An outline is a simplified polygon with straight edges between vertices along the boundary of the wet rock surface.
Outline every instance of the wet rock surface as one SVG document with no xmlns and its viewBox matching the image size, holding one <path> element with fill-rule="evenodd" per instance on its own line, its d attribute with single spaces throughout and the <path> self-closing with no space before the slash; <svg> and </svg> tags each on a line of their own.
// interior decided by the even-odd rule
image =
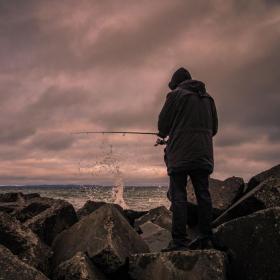
<svg viewBox="0 0 280 280">
<path fill-rule="evenodd" d="M 123 214 L 123 209 L 120 205 L 111 203 L 107 203 L 102 201 L 96 201 L 88 200 L 84 205 L 83 207 L 77 210 L 77 215 L 79 218 L 80 219 L 90 214 L 98 209 L 103 206 L 108 204 L 113 206 L 119 210 L 121 214 L 122 212 Z"/>
<path fill-rule="evenodd" d="M 251 280 L 263 280 L 267 279 L 271 280 L 275 280 L 279 279 L 280 273 L 280 207 L 275 207 L 253 213 L 253 214 L 233 220 L 218 227 L 216 231 L 215 236 L 225 244 L 229 248 L 233 251 L 234 257 L 230 265 L 231 269 L 230 279 Z"/>
<path fill-rule="evenodd" d="M 148 222 L 150 222 L 158 226 L 171 232 L 172 228 L 172 212 L 165 207 L 161 206 L 150 210 L 146 214 L 135 220 L 134 225 L 136 231 L 141 234 L 142 233 L 141 226 L 142 225 Z M 187 219 L 188 221 L 187 232 L 189 236 L 189 238 L 193 238 L 197 235 L 198 213 L 198 209 L 197 205 L 190 203 L 188 203 L 188 215 Z"/>
<path fill-rule="evenodd" d="M 46 244 L 51 245 L 53 240 L 59 233 L 68 228 L 72 225 L 78 221 L 76 213 L 72 205 L 66 201 L 57 199 L 48 208 L 32 218 L 27 220 L 24 224 L 27 226 L 41 238 Z"/>
<path fill-rule="evenodd" d="M 4 246 L 0 245 L 0 279 L 7 280 L 18 280 L 16 279 L 25 280 L 47 280 L 48 278 L 42 273 L 24 262 L 20 260 L 20 259 Z"/>
<path fill-rule="evenodd" d="M 89 258 L 84 254 L 80 252 L 77 253 L 77 254 L 70 259 L 60 264 L 54 271 L 52 279 L 55 280 L 105 280 L 107 279 L 99 269 L 93 265 Z"/>
<path fill-rule="evenodd" d="M 41 199 L 32 199 L 32 201 L 29 201 L 19 209 L 15 212 L 13 214 L 16 218 L 22 222 L 24 222 L 34 217 L 47 209 L 51 207 L 51 206 L 54 202 L 54 200 L 52 200 L 40 198 Z"/>
<path fill-rule="evenodd" d="M 148 245 L 151 252 L 160 252 L 161 250 L 162 249 L 167 247 L 171 239 L 172 239 L 170 231 L 167 230 L 149 221 L 139 226 L 142 232 L 141 237 L 147 244 Z"/>
<path fill-rule="evenodd" d="M 270 177 L 279 178 L 280 180 L 280 164 L 271 168 L 256 175 L 252 177 L 249 181 L 247 185 L 246 192 L 250 191 L 262 182 L 269 178 Z"/>
<path fill-rule="evenodd" d="M 98 209 L 103 206 L 108 204 L 113 206 L 117 209 L 118 209 L 121 214 L 127 219 L 131 226 L 135 226 L 134 225 L 135 220 L 146 214 L 149 211 L 137 211 L 129 209 L 123 209 L 120 205 L 112 203 L 107 203 L 105 202 L 88 200 L 84 205 L 83 207 L 77 210 L 77 214 L 79 218 L 80 219 L 90 214 Z"/>
<path fill-rule="evenodd" d="M 40 195 L 36 193 L 27 194 L 19 193 L 5 193 L 0 195 L 0 212 L 6 212 L 20 221 L 25 223 L 25 225 L 31 228 L 46 244 L 51 245 L 52 241 L 56 235 L 76 222 L 77 222 L 77 216 L 73 207 L 71 204 L 63 200 L 44 197 L 40 197 Z"/>
<path fill-rule="evenodd" d="M 213 222 L 213 225 L 216 226 L 233 219 L 247 215 L 257 211 L 272 207 L 280 206 L 280 179 L 276 178 L 269 178 L 247 193 L 229 208 L 219 217 Z"/>
<path fill-rule="evenodd" d="M 210 179 L 209 184 L 209 190 L 211 194 L 212 201 L 214 210 L 214 212 L 220 212 L 225 210 L 233 204 L 237 199 L 241 197 L 242 193 L 243 193 L 245 184 L 243 179 L 239 177 L 231 177 L 223 181 L 215 179 Z M 187 187 L 188 201 L 195 204 L 197 203 L 192 183 L 189 180 Z"/>
<path fill-rule="evenodd" d="M 132 279 L 139 280 L 157 280 L 159 279 L 164 280 L 185 279 L 194 280 L 192 279 L 201 280 L 226 280 L 226 258 L 223 252 L 212 250 L 206 250 L 202 251 L 196 250 L 198 251 L 192 251 L 161 253 L 140 254 L 131 256 L 129 260 L 129 274 Z"/>
<path fill-rule="evenodd" d="M 0 194 L 0 211 L 2 211 L 8 213 L 13 216 L 17 216 L 29 203 L 30 201 L 35 199 L 50 200 L 49 198 L 40 198 L 40 195 L 37 193 L 24 194 L 20 192 L 7 192 L 9 193 L 4 193 Z"/>
<path fill-rule="evenodd" d="M 105 273 L 110 274 L 117 272 L 126 262 L 126 258 L 131 254 L 145 252 L 149 252 L 148 246 L 146 244 L 117 209 L 113 206 L 108 204 L 103 206 L 84 218 L 67 230 L 63 231 L 55 240 L 53 245 L 54 255 L 53 264 L 56 266 L 75 255 L 79 251 L 86 253 L 91 260 Z"/>
<path fill-rule="evenodd" d="M 36 193 L 31 193 L 25 194 L 21 192 L 8 192 L 6 193 L 1 193 L 0 196 L 0 202 L 3 203 L 15 202 L 19 203 L 22 202 L 22 203 L 29 199 L 38 198 L 40 197 L 40 194 Z"/>
<path fill-rule="evenodd" d="M 135 220 L 136 220 L 148 213 L 148 211 L 137 211 L 129 209 L 124 209 L 123 211 L 124 215 L 128 221 L 129 221 L 130 225 L 134 227 L 135 225 Z"/>
<path fill-rule="evenodd" d="M 167 209 L 166 207 L 162 206 L 152 209 L 146 214 L 135 220 L 135 227 L 137 228 L 141 225 L 149 221 L 157 225 L 170 231 L 171 231 L 172 219 L 172 212 Z"/>
<path fill-rule="evenodd" d="M 50 269 L 50 259 L 52 255 L 50 248 L 40 241 L 37 235 L 34 234 L 29 228 L 24 226 L 17 220 L 6 213 L 0 211 L 0 243 L 9 249 L 13 254 L 17 255 L 19 259 L 28 264 L 49 275 Z"/>
</svg>

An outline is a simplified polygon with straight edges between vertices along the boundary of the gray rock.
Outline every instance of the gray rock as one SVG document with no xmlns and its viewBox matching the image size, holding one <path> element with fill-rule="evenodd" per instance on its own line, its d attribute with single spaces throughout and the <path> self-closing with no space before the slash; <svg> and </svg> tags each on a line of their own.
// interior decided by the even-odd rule
<svg viewBox="0 0 280 280">
<path fill-rule="evenodd" d="M 18 256 L 21 260 L 48 275 L 50 268 L 50 259 L 52 255 L 50 248 L 40 241 L 40 239 L 27 227 L 23 225 L 17 220 L 6 213 L 0 211 L 0 243 L 12 251 L 12 253 Z"/>
<path fill-rule="evenodd" d="M 214 215 L 216 211 L 217 212 L 223 211 L 230 207 L 237 199 L 241 197 L 242 193 L 243 193 L 245 184 L 243 179 L 239 177 L 231 177 L 223 181 L 215 179 L 210 179 L 209 184 L 209 190 L 211 194 L 212 202 L 214 210 Z M 195 204 L 197 203 L 195 195 L 191 181 L 189 181 L 187 185 L 188 201 Z"/>
<path fill-rule="evenodd" d="M 10 214 L 12 215 L 18 219 L 19 221 L 24 222 L 34 217 L 49 208 L 54 204 L 56 200 L 48 198 L 33 198 L 29 200 L 26 200 L 24 204 L 19 207 L 14 211 Z"/>
<path fill-rule="evenodd" d="M 29 199 L 40 198 L 40 196 L 38 193 L 24 194 L 20 192 L 6 192 L 8 193 L 4 193 L 0 194 L 0 211 L 2 211 L 8 213 L 13 216 L 15 216 L 20 212 L 22 208 L 26 206 L 27 202 Z"/>
<path fill-rule="evenodd" d="M 197 250 L 198 251 L 181 251 L 165 253 L 155 253 L 134 255 L 129 258 L 129 274 L 133 280 L 169 280 L 179 279 L 192 280 L 226 280 L 226 262 L 224 253 L 213 250 L 205 250 L 201 251 Z"/>
<path fill-rule="evenodd" d="M 8 203 L 22 201 L 24 200 L 24 194 L 20 192 L 6 192 L 8 193 L 4 193 L 0 194 L 0 202 L 4 203 Z"/>
<path fill-rule="evenodd" d="M 40 195 L 36 193 L 25 194 L 21 193 L 5 193 L 0 195 L 0 211 L 8 213 L 12 216 L 23 222 L 38 234 L 43 241 L 49 245 L 50 245 L 55 235 L 70 226 L 78 220 L 74 209 L 72 205 L 66 201 L 44 197 L 40 197 Z"/>
<path fill-rule="evenodd" d="M 148 245 L 151 252 L 160 252 L 163 248 L 167 247 L 169 243 L 172 238 L 170 231 L 167 230 L 149 221 L 139 226 L 142 232 L 141 237 L 147 244 Z"/>
<path fill-rule="evenodd" d="M 269 178 L 263 182 L 246 194 L 229 208 L 220 216 L 213 222 L 213 226 L 217 226 L 223 223 L 236 218 L 248 215 L 254 212 L 268 208 L 273 207 L 280 206 L 280 179 L 276 178 Z"/>
<path fill-rule="evenodd" d="M 102 201 L 97 201 L 87 200 L 83 207 L 77 210 L 77 215 L 79 218 L 79 219 L 83 218 L 83 217 L 88 215 L 95 211 L 101 207 L 107 204 L 112 205 L 116 208 L 123 214 L 123 209 L 120 205 L 111 203 L 107 203 Z"/>
<path fill-rule="evenodd" d="M 42 273 L 31 266 L 23 262 L 9 250 L 5 247 L 1 245 L 0 246 L 0 279 L 7 280 L 18 280 L 16 279 L 25 280 L 48 280 L 48 278 Z"/>
<path fill-rule="evenodd" d="M 135 220 L 135 226 L 136 228 L 145 223 L 149 221 L 157 225 L 170 231 L 171 231 L 172 223 L 172 212 L 167 209 L 166 207 L 162 206 L 152 209 L 146 214 Z"/>
<path fill-rule="evenodd" d="M 77 253 L 77 254 L 70 259 L 60 264 L 55 270 L 53 274 L 53 280 L 106 280 L 107 278 L 100 272 L 98 268 L 93 265 L 88 257 L 84 254 L 80 252 Z"/>
<path fill-rule="evenodd" d="M 24 224 L 33 230 L 46 244 L 51 245 L 53 240 L 59 233 L 68 228 L 72 225 L 78 221 L 76 213 L 72 205 L 64 200 L 57 199 L 53 201 L 50 207 L 30 219 L 27 220 Z"/>
<path fill-rule="evenodd" d="M 250 191 L 262 182 L 270 177 L 279 178 L 280 178 L 280 164 L 273 167 L 272 168 L 262 172 L 256 175 L 250 179 L 247 185 L 246 192 Z"/>
<path fill-rule="evenodd" d="M 124 215 L 127 219 L 129 221 L 130 225 L 134 227 L 135 223 L 135 220 L 138 219 L 144 215 L 148 213 L 148 211 L 139 211 L 128 209 L 124 209 L 123 211 Z"/>
<path fill-rule="evenodd" d="M 111 205 L 104 205 L 72 226 L 72 227 L 58 235 L 53 244 L 54 256 L 53 260 L 55 266 L 75 255 L 79 251 L 86 253 L 91 260 L 105 273 L 114 273 L 120 269 L 125 263 L 127 258 L 130 254 L 144 252 L 149 252 L 148 246 L 146 244 L 117 209 Z"/>
<path fill-rule="evenodd" d="M 168 210 L 163 206 L 161 206 L 156 208 L 152 209 L 146 214 L 135 220 L 134 226 L 137 231 L 137 232 L 142 233 L 141 226 L 147 222 L 151 222 L 158 226 L 171 232 L 172 228 L 172 212 Z M 188 203 L 188 220 L 187 233 L 189 237 L 190 238 L 194 238 L 197 234 L 198 233 L 197 228 L 198 218 L 197 207 L 198 206 L 191 203 Z"/>
<path fill-rule="evenodd" d="M 23 194 L 23 195 L 26 200 L 30 199 L 39 198 L 41 197 L 39 193 L 26 193 L 28 194 Z"/>
<path fill-rule="evenodd" d="M 16 203 L 12 202 L 7 202 L 9 203 L 5 202 L 5 203 L 0 202 L 0 212 L 3 212 L 7 213 L 12 214 L 18 206 Z"/>
<path fill-rule="evenodd" d="M 235 256 L 231 262 L 231 279 L 262 280 L 268 279 L 271 280 L 278 280 L 280 275 L 280 207 L 263 210 L 241 218 L 236 219 L 221 225 L 217 229 L 215 235 L 225 245 L 232 250 Z"/>
<path fill-rule="evenodd" d="M 117 208 L 120 212 L 129 222 L 131 226 L 134 226 L 134 221 L 148 212 L 149 211 L 136 211 L 129 209 L 123 209 L 120 205 L 112 203 L 108 203 L 101 201 L 96 201 L 88 200 L 84 205 L 83 207 L 77 210 L 77 214 L 79 218 L 80 219 L 88 215 L 96 210 L 102 206 L 106 205 L 107 204 L 111 205 Z"/>
</svg>

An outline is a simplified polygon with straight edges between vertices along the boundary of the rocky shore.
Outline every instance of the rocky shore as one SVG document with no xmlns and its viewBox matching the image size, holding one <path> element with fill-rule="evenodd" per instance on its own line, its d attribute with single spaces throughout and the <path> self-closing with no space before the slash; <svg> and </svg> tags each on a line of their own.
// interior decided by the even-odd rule
<svg viewBox="0 0 280 280">
<path fill-rule="evenodd" d="M 213 200 L 214 211 L 213 226 L 215 236 L 226 248 L 222 251 L 211 248 L 204 250 L 195 250 L 160 253 L 161 249 L 167 246 L 171 238 L 171 228 L 172 212 L 162 206 L 148 211 L 136 211 L 124 209 L 118 205 L 101 202 L 89 201 L 76 212 L 71 204 L 63 200 L 42 197 L 38 194 L 6 193 L 0 195 L 0 280 L 41 280 L 45 279 L 62 280 L 96 280 L 115 279 L 160 280 L 182 279 L 201 280 L 215 279 L 220 280 L 280 280 L 280 164 L 255 176 L 245 183 L 242 178 L 232 177 L 224 181 L 211 180 L 210 189 Z M 197 205 L 190 186 L 188 186 L 189 204 L 188 232 L 191 237 L 195 237 L 197 232 Z"/>
</svg>

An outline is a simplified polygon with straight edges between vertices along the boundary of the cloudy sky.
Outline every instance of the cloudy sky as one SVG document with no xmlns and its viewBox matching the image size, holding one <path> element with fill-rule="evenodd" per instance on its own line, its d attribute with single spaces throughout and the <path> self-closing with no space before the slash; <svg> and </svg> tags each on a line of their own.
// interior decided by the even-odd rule
<svg viewBox="0 0 280 280">
<path fill-rule="evenodd" d="M 103 136 L 71 135 L 70 131 L 97 130 L 127 130 L 156 131 L 157 118 L 168 91 L 167 85 L 173 71 L 180 66 L 188 68 L 195 79 L 205 81 L 208 91 L 215 99 L 220 120 L 220 129 L 215 141 L 215 178 L 224 178 L 234 175 L 248 179 L 254 174 L 279 163 L 280 139 L 279 83 L 280 79 L 280 5 L 278 0 L 188 0 L 123 1 L 105 0 L 25 0 L 0 0 L 0 92 L 1 96 L 0 111 L 0 184 L 53 183 L 111 183 L 118 172 L 127 184 L 167 183 L 162 147 L 153 147 L 156 139 L 152 136 Z"/>
</svg>

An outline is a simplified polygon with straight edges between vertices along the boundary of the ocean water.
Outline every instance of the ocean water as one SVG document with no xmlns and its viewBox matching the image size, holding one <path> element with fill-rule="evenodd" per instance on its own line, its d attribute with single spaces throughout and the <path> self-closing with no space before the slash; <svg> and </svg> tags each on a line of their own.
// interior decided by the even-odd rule
<svg viewBox="0 0 280 280">
<path fill-rule="evenodd" d="M 81 208 L 87 200 L 111 202 L 109 203 L 117 203 L 123 207 L 135 210 L 148 210 L 163 205 L 168 208 L 170 204 L 166 197 L 167 187 L 165 186 L 124 186 L 120 185 L 112 186 L 67 185 L 39 185 L 33 186 L 0 186 L 0 193 L 9 192 L 38 193 L 42 196 L 53 198 L 66 200 L 72 204 L 77 209 Z"/>
</svg>

